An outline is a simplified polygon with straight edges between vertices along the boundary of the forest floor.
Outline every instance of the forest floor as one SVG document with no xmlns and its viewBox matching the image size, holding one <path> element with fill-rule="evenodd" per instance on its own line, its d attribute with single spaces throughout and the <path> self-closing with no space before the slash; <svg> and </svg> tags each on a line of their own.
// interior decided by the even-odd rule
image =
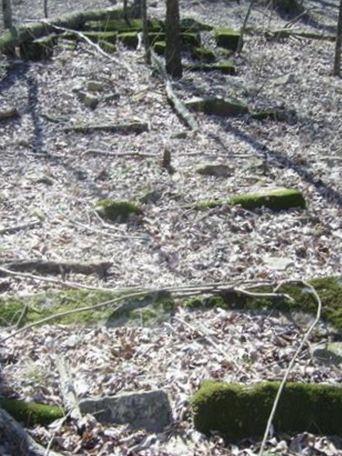
<svg viewBox="0 0 342 456">
<path fill-rule="evenodd" d="M 261 35 L 247 35 L 242 54 L 232 58 L 237 69 L 237 76 L 186 71 L 182 80 L 173 84 L 177 95 L 184 101 L 196 96 L 212 95 L 237 98 L 255 108 L 281 108 L 297 112 L 293 122 L 259 121 L 247 116 L 228 118 L 196 114 L 201 132 L 188 132 L 167 102 L 164 85 L 145 64 L 142 51 L 120 47 L 114 57 L 130 66 L 130 71 L 98 54 L 85 43 L 74 50 L 60 42 L 50 62 L 4 61 L 0 78 L 0 110 L 15 105 L 21 117 L 0 123 L 0 229 L 38 222 L 24 230 L 1 234 L 0 263 L 30 259 L 114 262 L 106 280 L 93 276 L 72 275 L 69 279 L 87 285 L 116 288 L 140 286 L 156 288 L 238 280 L 269 280 L 304 279 L 342 274 L 342 178 L 342 88 L 341 79 L 331 76 L 335 44 L 324 40 L 290 39 L 269 42 Z M 252 383 L 261 379 L 281 379 L 304 329 L 284 317 L 213 310 L 203 315 L 180 310 L 173 322 L 158 328 L 124 328 L 118 329 L 45 326 L 8 341 L 2 351 L 3 389 L 22 397 L 59 404 L 58 377 L 53 368 L 54 353 L 60 352 L 69 360 L 79 396 L 111 394 L 125 390 L 161 387 L 171 395 L 176 425 L 165 433 L 152 436 L 140 431 L 133 434 L 127 427 L 109 428 L 88 418 L 89 441 L 82 440 L 70 425 L 47 429 L 38 427 L 30 432 L 46 446 L 53 436 L 53 448 L 66 454 L 103 455 L 253 455 L 258 443 L 248 442 L 227 448 L 217 436 L 207 440 L 192 428 L 188 399 L 205 377 Z M 264 208 L 251 212 L 240 207 L 223 206 L 203 212 L 189 209 L 190 204 L 202 199 L 225 198 L 238 193 L 276 187 L 298 188 L 303 192 L 309 208 L 275 213 Z M 181 2 L 182 14 L 213 24 L 240 28 L 249 3 L 209 2 Z M 305 434 L 293 437 L 275 436 L 268 445 L 277 454 L 342 455 L 342 443 Z M 138 201 L 151 191 L 159 198 L 143 205 L 143 215 L 126 224 L 107 224 L 93 211 L 98 199 L 109 198 Z M 133 137 L 104 133 L 78 134 L 64 131 L 64 127 L 81 121 L 118 123 L 133 119 L 148 122 L 149 131 Z M 304 1 L 312 19 L 295 23 L 294 28 L 333 34 L 336 29 L 338 1 Z M 341 383 L 341 372 L 331 367 L 322 367 L 312 358 L 310 350 L 304 351 L 290 379 L 318 382 Z M 85 107 L 74 91 L 92 79 L 101 82 L 112 100 L 100 102 L 94 110 Z M 18 278 L 2 279 L 3 296 L 50 291 L 52 284 Z M 249 23 L 267 31 L 283 27 L 289 20 L 257 2 Z M 18 21 L 41 18 L 41 4 L 14 2 Z M 50 15 L 68 12 L 66 8 L 112 6 L 107 2 L 51 2 Z M 195 169 L 206 163 L 229 165 L 229 177 L 211 177 L 198 174 Z M 160 166 L 165 148 L 171 151 L 173 175 Z M 204 326 L 222 350 L 202 344 Z M 152 2 L 150 16 L 162 16 L 163 4 Z M 325 331 L 321 328 L 316 337 L 321 341 Z M 209 35 L 203 34 L 205 41 L 211 44 Z M 193 329 L 183 322 L 193 322 Z"/>
</svg>

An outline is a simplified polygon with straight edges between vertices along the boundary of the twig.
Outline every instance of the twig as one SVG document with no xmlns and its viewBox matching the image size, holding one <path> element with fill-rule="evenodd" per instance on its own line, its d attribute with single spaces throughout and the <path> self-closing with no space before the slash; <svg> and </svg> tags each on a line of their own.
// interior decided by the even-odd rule
<svg viewBox="0 0 342 456">
<path fill-rule="evenodd" d="M 82 155 L 91 154 L 97 155 L 101 155 L 113 157 L 118 157 L 122 156 L 123 157 L 127 156 L 148 157 L 157 157 L 157 155 L 152 153 L 144 153 L 132 151 L 130 152 L 118 152 L 108 151 L 96 149 L 88 149 L 82 153 Z"/>
<path fill-rule="evenodd" d="M 304 281 L 300 281 L 305 287 L 309 288 L 311 292 L 315 298 L 317 303 L 317 311 L 316 316 L 314 320 L 308 329 L 303 338 L 291 360 L 281 382 L 275 398 L 271 412 L 269 416 L 267 424 L 260 449 L 259 456 L 263 456 L 266 443 L 278 405 L 280 398 L 286 383 L 289 375 L 296 360 L 301 351 L 308 340 L 312 331 L 319 321 L 321 317 L 322 305 L 321 300 L 317 292 L 313 286 Z"/>
<path fill-rule="evenodd" d="M 88 43 L 91 47 L 95 48 L 98 53 L 120 66 L 124 67 L 125 69 L 131 73 L 133 72 L 132 68 L 123 61 L 118 59 L 107 53 L 97 44 L 92 41 L 85 35 L 82 32 L 55 25 L 52 26 L 57 30 L 63 31 L 65 32 L 74 34 L 82 39 Z"/>
<path fill-rule="evenodd" d="M 105 276 L 113 264 L 112 262 L 84 263 L 79 262 L 61 261 L 27 260 L 29 261 L 21 261 L 5 263 L 2 263 L 2 266 L 11 271 L 19 272 L 34 271 L 44 274 L 59 274 L 66 275 L 64 274 L 74 273 L 86 275 L 90 275 L 95 273 L 102 277 Z M 2 275 L 0 271 L 0 276 Z"/>
<path fill-rule="evenodd" d="M 11 234 L 20 231 L 20 230 L 29 229 L 39 225 L 43 222 L 39 221 L 34 221 L 28 223 L 10 227 L 0 229 L 0 235 L 7 234 Z"/>
</svg>

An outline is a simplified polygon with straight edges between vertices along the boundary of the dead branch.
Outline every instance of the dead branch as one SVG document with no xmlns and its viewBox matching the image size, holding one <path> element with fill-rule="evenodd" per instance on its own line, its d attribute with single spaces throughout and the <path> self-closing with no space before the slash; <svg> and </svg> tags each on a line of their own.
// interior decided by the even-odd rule
<svg viewBox="0 0 342 456">
<path fill-rule="evenodd" d="M 139 134 L 148 131 L 149 127 L 148 123 L 138 122 L 130 122 L 132 123 L 114 124 L 108 124 L 86 125 L 76 125 L 62 128 L 65 132 L 69 132 L 84 133 L 84 134 L 102 131 L 120 134 Z"/>
<path fill-rule="evenodd" d="M 71 273 L 87 275 L 97 274 L 101 277 L 106 277 L 108 270 L 112 267 L 113 263 L 111 262 L 99 262 L 87 263 L 64 261 L 29 260 L 27 261 L 19 261 L 4 263 L 0 263 L 1 266 L 0 271 L 0 277 L 6 276 L 8 274 L 1 269 L 5 268 L 13 272 L 27 272 L 34 271 L 41 274 L 60 274 L 64 276 Z"/>
<path fill-rule="evenodd" d="M 87 149 L 87 150 L 83 152 L 83 155 L 91 154 L 92 155 L 100 155 L 112 157 L 124 157 L 128 156 L 147 157 L 157 157 L 157 155 L 152 153 L 144 153 L 132 151 L 128 152 L 116 152 L 103 150 L 95 149 Z"/>
<path fill-rule="evenodd" d="M 166 93 L 168 101 L 175 111 L 178 116 L 189 129 L 196 131 L 200 128 L 199 127 L 196 121 L 193 116 L 181 100 L 178 98 L 173 90 L 171 82 L 167 79 L 165 82 Z"/>
<path fill-rule="evenodd" d="M 33 228 L 39 225 L 41 225 L 41 221 L 34 221 L 28 223 L 10 227 L 0 229 L 0 235 L 6 234 L 10 234 L 15 233 L 22 230 L 29 229 Z"/>
<path fill-rule="evenodd" d="M 79 406 L 77 395 L 74 387 L 66 360 L 60 355 L 56 355 L 55 362 L 56 367 L 58 371 L 60 379 L 60 388 L 65 408 L 71 417 L 77 421 L 79 421 L 82 419 L 82 415 Z"/>
<path fill-rule="evenodd" d="M 116 64 L 123 67 L 128 71 L 131 73 L 133 72 L 132 68 L 128 65 L 122 60 L 114 57 L 103 50 L 98 44 L 94 42 L 85 35 L 84 33 L 63 27 L 55 25 L 54 24 L 53 28 L 59 31 L 64 32 L 71 33 L 77 36 L 86 42 L 93 48 L 101 55 L 106 58 L 110 60 Z"/>
</svg>

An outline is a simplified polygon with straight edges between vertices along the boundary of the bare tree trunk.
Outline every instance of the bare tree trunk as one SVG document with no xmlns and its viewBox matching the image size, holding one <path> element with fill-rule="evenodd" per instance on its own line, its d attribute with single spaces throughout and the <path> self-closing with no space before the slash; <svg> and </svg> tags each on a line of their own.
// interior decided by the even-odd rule
<svg viewBox="0 0 342 456">
<path fill-rule="evenodd" d="M 180 25 L 179 0 L 166 0 L 166 49 L 165 53 L 166 67 L 166 72 L 174 78 L 182 78 L 181 46 Z"/>
<path fill-rule="evenodd" d="M 143 25 L 143 39 L 145 54 L 145 60 L 148 65 L 152 64 L 151 63 L 151 54 L 149 38 L 148 33 L 148 22 L 147 7 L 146 0 L 141 0 L 141 14 Z"/>
<path fill-rule="evenodd" d="M 4 27 L 5 29 L 9 28 L 8 29 L 12 27 L 12 15 L 11 0 L 2 0 L 2 5 L 3 19 Z"/>
<path fill-rule="evenodd" d="M 43 3 L 44 13 L 44 17 L 47 18 L 48 18 L 48 0 L 44 0 Z"/>
<path fill-rule="evenodd" d="M 335 57 L 334 64 L 333 75 L 337 76 L 341 76 L 341 61 L 342 39 L 342 0 L 340 0 L 339 13 L 337 28 L 336 38 Z"/>
</svg>

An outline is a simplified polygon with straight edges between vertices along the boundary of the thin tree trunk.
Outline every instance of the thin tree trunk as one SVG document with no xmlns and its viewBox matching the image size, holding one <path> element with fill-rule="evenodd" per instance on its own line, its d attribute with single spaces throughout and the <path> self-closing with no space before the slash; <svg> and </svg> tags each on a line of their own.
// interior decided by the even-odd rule
<svg viewBox="0 0 342 456">
<path fill-rule="evenodd" d="M 11 0 L 2 0 L 2 6 L 3 18 L 4 28 L 6 29 L 10 29 L 12 26 L 12 15 Z"/>
<path fill-rule="evenodd" d="M 149 38 L 148 33 L 148 22 L 147 7 L 146 0 L 141 0 L 141 14 L 143 25 L 143 39 L 145 54 L 145 60 L 148 65 L 152 64 L 151 63 L 151 54 Z"/>
<path fill-rule="evenodd" d="M 166 67 L 166 72 L 174 78 L 182 78 L 181 46 L 180 26 L 179 23 L 180 21 L 179 4 L 178 0 L 166 0 L 166 49 L 165 53 Z"/>
<path fill-rule="evenodd" d="M 48 16 L 48 0 L 44 0 L 43 4 L 44 12 L 44 16 L 47 20 Z"/>
<path fill-rule="evenodd" d="M 342 0 L 340 0 L 339 13 L 337 28 L 336 38 L 335 57 L 334 64 L 333 75 L 337 76 L 341 76 L 341 61 L 342 39 Z"/>
</svg>

